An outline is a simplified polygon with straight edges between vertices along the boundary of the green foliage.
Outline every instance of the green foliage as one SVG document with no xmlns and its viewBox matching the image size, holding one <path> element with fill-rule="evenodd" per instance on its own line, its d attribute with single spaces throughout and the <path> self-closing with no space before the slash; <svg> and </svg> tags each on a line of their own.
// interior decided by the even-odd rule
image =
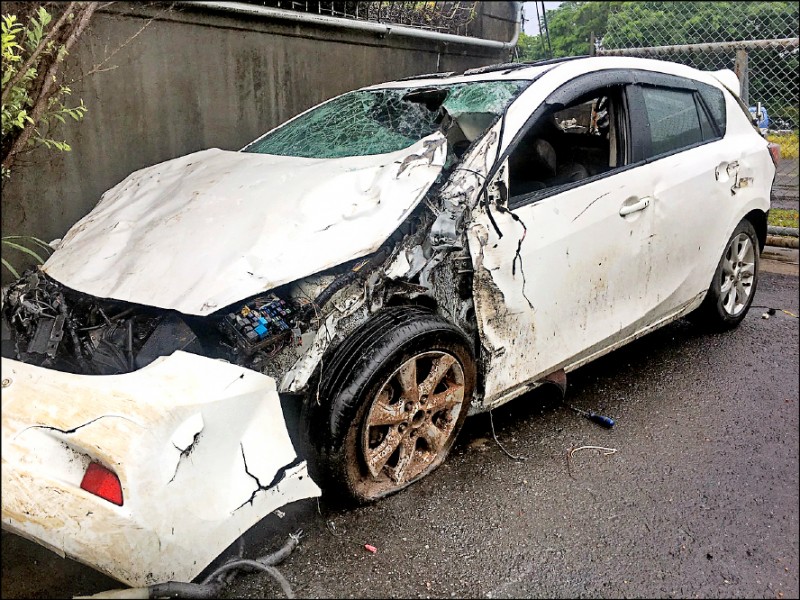
<svg viewBox="0 0 800 600">
<path fill-rule="evenodd" d="M 66 49 L 59 43 L 57 35 L 48 37 L 53 18 L 42 6 L 23 25 L 15 14 L 2 15 L 2 137 L 3 157 L 7 155 L 14 141 L 26 127 L 34 127 L 33 132 L 25 144 L 28 148 L 40 146 L 61 151 L 70 151 L 70 145 L 65 141 L 53 138 L 53 129 L 70 118 L 76 121 L 81 120 L 87 110 L 82 100 L 77 106 L 67 106 L 65 102 L 72 92 L 69 86 L 56 84 L 47 96 L 40 98 L 40 88 L 49 68 L 54 63 L 61 63 L 66 55 Z M 2 178 L 10 176 L 11 169 L 3 161 Z M 37 101 L 43 102 L 37 118 L 32 118 Z M 66 24 L 72 20 L 68 16 Z"/>
<path fill-rule="evenodd" d="M 46 251 L 48 255 L 53 251 L 52 247 L 42 240 L 32 236 L 27 236 L 12 235 L 2 237 L 2 248 L 18 251 L 34 259 L 38 264 L 42 264 L 45 260 L 42 256 L 42 250 Z M 12 275 L 17 280 L 20 275 L 17 271 L 5 258 L 1 258 L 2 264 Z"/>
<path fill-rule="evenodd" d="M 620 8 L 623 2 L 601 2 L 567 1 L 555 9 L 547 10 L 547 18 L 553 57 L 577 56 L 590 54 L 591 36 L 595 35 L 596 39 L 600 39 L 606 31 L 609 15 Z M 531 36 L 521 33 L 517 46 L 518 55 L 522 61 L 533 61 L 547 58 L 545 36 L 539 35 Z"/>
<path fill-rule="evenodd" d="M 606 34 L 602 42 L 605 48 L 642 47 L 753 39 L 789 38 L 797 36 L 798 2 L 777 2 L 731 1 L 719 2 L 695 1 L 691 2 L 615 2 L 616 8 L 609 13 Z"/>
<path fill-rule="evenodd" d="M 591 2 L 569 1 L 563 3 L 556 9 L 547 11 L 548 26 L 550 35 L 553 57 L 577 56 L 590 54 L 590 40 L 592 33 L 599 39 L 606 33 L 610 15 L 619 10 L 625 2 Z"/>
<path fill-rule="evenodd" d="M 516 48 L 519 62 L 531 62 L 545 59 L 547 56 L 543 43 L 547 43 L 538 35 L 530 36 L 521 31 L 519 37 Z"/>
<path fill-rule="evenodd" d="M 796 38 L 800 7 L 797 2 L 738 2 L 734 1 L 716 2 L 695 1 L 691 2 L 622 2 L 609 16 L 603 43 L 604 48 L 632 48 L 680 45 L 742 40 Z M 750 105 L 759 101 L 766 104 L 771 120 L 784 123 L 783 127 L 796 127 L 798 122 L 796 105 L 799 89 L 797 73 L 800 66 L 797 52 L 782 52 L 772 49 L 748 49 L 748 60 Z M 683 52 L 671 59 L 702 69 L 712 68 L 711 56 L 705 52 Z M 729 57 L 729 68 L 733 68 L 733 59 Z M 716 60 L 726 60 L 721 56 Z"/>
<path fill-rule="evenodd" d="M 797 210 L 791 209 L 771 209 L 769 212 L 768 221 L 768 225 L 772 226 L 798 228 L 800 221 L 800 214 Z"/>
</svg>

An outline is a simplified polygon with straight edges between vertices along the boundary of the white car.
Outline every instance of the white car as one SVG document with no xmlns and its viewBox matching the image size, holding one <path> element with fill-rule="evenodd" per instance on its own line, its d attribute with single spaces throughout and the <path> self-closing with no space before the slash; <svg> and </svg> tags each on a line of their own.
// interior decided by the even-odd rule
<svg viewBox="0 0 800 600">
<path fill-rule="evenodd" d="M 210 149 L 139 170 L 105 193 L 95 209 L 69 230 L 45 265 L 7 288 L 3 301 L 2 526 L 133 585 L 191 579 L 249 527 L 284 503 L 320 494 L 305 468 L 327 494 L 367 502 L 401 490 L 440 466 L 468 414 L 486 411 L 686 314 L 715 329 L 736 326 L 746 315 L 756 289 L 774 166 L 769 150 L 738 97 L 738 81 L 731 71 L 708 73 L 668 62 L 618 57 L 588 57 L 421 76 L 352 91 L 310 109 L 236 152 Z M 283 413 L 299 413 L 298 457 L 288 433 Z"/>
</svg>

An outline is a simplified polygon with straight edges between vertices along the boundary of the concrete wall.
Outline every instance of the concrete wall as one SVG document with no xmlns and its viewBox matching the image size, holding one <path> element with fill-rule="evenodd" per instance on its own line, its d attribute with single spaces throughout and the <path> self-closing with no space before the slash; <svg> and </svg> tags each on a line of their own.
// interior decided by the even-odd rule
<svg viewBox="0 0 800 600">
<path fill-rule="evenodd" d="M 62 136 L 74 147 L 70 153 L 34 151 L 16 165 L 11 179 L 4 183 L 2 195 L 2 235 L 27 234 L 50 240 L 62 236 L 71 225 L 89 211 L 103 193 L 134 170 L 211 146 L 234 151 L 284 120 L 328 98 L 357 87 L 421 73 L 464 69 L 508 60 L 507 52 L 392 35 L 382 38 L 372 34 L 178 5 L 180 10 L 116 2 L 118 12 L 99 12 L 71 56 L 75 101 L 82 97 L 89 110 L 82 123 L 67 123 Z M 514 30 L 513 4 L 509 2 L 480 3 L 475 29 L 488 39 L 511 40 Z M 16 263 L 15 252 L 4 249 L 4 257 Z"/>
</svg>

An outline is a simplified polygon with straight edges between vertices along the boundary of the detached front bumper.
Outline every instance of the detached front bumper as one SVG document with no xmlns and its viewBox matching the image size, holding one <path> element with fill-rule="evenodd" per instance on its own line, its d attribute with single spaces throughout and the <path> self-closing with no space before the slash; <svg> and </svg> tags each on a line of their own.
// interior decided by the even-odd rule
<svg viewBox="0 0 800 600">
<path fill-rule="evenodd" d="M 109 376 L 84 376 L 55 371 L 2 358 L 2 527 L 86 564 L 134 587 L 169 581 L 191 581 L 234 540 L 276 508 L 302 498 L 319 496 L 320 490 L 307 474 L 305 462 L 298 460 L 287 432 L 273 378 L 221 361 L 178 351 L 133 373 Z M 79 488 L 89 463 L 98 462 L 119 476 L 124 502 L 120 507 Z"/>
</svg>

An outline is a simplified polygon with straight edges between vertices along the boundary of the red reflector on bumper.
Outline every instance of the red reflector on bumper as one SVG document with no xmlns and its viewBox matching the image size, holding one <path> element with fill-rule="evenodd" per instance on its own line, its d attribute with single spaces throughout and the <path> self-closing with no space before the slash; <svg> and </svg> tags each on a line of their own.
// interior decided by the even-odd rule
<svg viewBox="0 0 800 600">
<path fill-rule="evenodd" d="M 98 463 L 92 462 L 87 469 L 80 485 L 81 488 L 89 492 L 122 507 L 123 501 L 121 486 L 118 478 L 115 473 Z"/>
</svg>

